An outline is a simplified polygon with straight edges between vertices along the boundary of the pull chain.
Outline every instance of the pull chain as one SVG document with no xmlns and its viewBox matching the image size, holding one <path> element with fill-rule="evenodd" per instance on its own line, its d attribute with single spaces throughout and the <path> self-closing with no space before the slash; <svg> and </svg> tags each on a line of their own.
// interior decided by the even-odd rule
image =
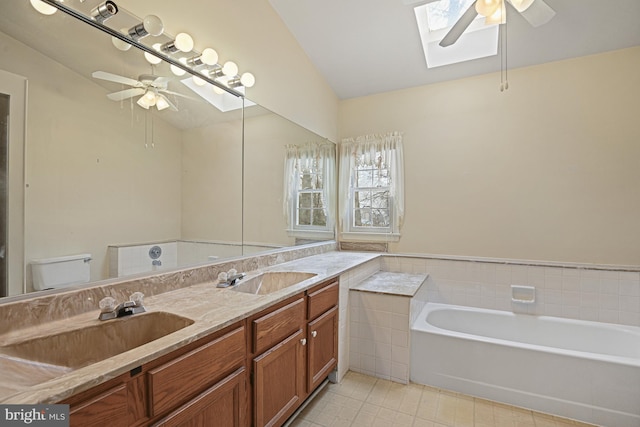
<svg viewBox="0 0 640 427">
<path fill-rule="evenodd" d="M 506 7 L 503 0 L 501 6 L 503 9 L 503 15 L 505 18 L 503 31 L 500 32 L 501 56 L 501 80 L 500 91 L 508 90 L 509 86 L 508 79 L 508 57 L 507 53 L 508 45 L 508 21 L 506 15 Z"/>
</svg>

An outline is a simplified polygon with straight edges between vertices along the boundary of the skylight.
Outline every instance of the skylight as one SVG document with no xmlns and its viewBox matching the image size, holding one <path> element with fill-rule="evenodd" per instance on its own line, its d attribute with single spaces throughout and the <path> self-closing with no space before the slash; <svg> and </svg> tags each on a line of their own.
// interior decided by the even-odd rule
<svg viewBox="0 0 640 427">
<path fill-rule="evenodd" d="M 485 26 L 483 17 L 479 15 L 465 31 L 461 37 L 452 46 L 442 47 L 438 44 L 462 15 L 475 0 L 441 0 L 415 7 L 414 9 L 424 51 L 427 67 L 432 68 L 495 55 L 497 54 L 499 25 Z"/>
</svg>

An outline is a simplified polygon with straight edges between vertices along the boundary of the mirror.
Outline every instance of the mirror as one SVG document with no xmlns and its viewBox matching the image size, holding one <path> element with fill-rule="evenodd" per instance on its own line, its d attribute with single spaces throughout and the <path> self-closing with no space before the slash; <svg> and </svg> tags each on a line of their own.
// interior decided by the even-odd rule
<svg viewBox="0 0 640 427">
<path fill-rule="evenodd" d="M 10 278 L 2 297 L 35 290 L 30 266 L 35 260 L 85 254 L 91 258 L 89 282 L 169 269 L 295 244 L 283 228 L 272 235 L 254 231 L 284 226 L 282 203 L 284 144 L 322 139 L 257 105 L 246 108 L 246 116 L 271 129 L 273 136 L 294 135 L 267 149 L 264 133 L 252 125 L 243 128 L 243 103 L 254 104 L 226 93 L 238 108 L 220 111 L 192 89 L 191 76 L 175 77 L 166 62 L 151 66 L 135 47 L 123 52 L 115 48 L 110 36 L 60 11 L 51 16 L 40 15 L 26 2 L 0 2 L 0 43 L 3 59 L 0 69 L 18 78 L 26 77 L 26 141 L 24 151 L 24 183 L 13 183 L 10 192 L 24 192 L 24 214 L 20 205 L 9 203 L 9 216 L 24 218 L 24 256 L 9 246 Z M 96 70 L 143 82 L 147 75 L 168 77 L 166 97 L 178 110 L 142 109 L 136 102 L 139 96 L 113 101 L 106 96 L 132 87 L 92 76 Z M 127 28 L 131 22 L 118 21 L 120 13 L 108 21 L 110 27 Z M 271 202 L 266 204 L 249 194 L 243 197 L 243 191 L 256 191 Z M 248 170 L 261 175 L 258 188 Z M 88 1 L 81 7 L 90 9 L 98 3 Z M 200 89 L 212 91 L 211 84 Z M 243 214 L 243 199 L 247 206 Z"/>
</svg>

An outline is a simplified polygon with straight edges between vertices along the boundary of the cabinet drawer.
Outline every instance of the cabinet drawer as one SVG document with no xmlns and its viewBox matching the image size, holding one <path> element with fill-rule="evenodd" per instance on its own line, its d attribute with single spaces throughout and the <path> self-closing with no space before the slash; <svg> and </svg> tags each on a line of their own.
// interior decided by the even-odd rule
<svg viewBox="0 0 640 427">
<path fill-rule="evenodd" d="M 326 286 L 323 287 L 308 294 L 308 318 L 312 320 L 332 307 L 338 304 L 339 290 L 339 282 L 335 281 Z"/>
<path fill-rule="evenodd" d="M 215 340 L 148 372 L 152 415 L 156 416 L 175 407 L 211 385 L 233 369 L 243 364 L 246 356 L 246 342 L 244 325 Z"/>
<path fill-rule="evenodd" d="M 252 324 L 253 334 L 253 350 L 255 354 L 261 353 L 263 351 L 278 343 L 298 330 L 305 322 L 305 312 L 304 297 L 300 298 L 272 312 L 253 320 Z"/>
</svg>

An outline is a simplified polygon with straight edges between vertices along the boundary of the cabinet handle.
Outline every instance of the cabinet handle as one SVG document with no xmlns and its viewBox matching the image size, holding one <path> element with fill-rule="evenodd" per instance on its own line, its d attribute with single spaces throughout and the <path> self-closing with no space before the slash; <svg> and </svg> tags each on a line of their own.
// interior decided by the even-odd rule
<svg viewBox="0 0 640 427">
<path fill-rule="evenodd" d="M 306 345 L 307 341 L 307 340 L 308 339 L 304 338 L 300 340 L 301 344 L 304 346 Z"/>
<path fill-rule="evenodd" d="M 315 338 L 317 335 L 317 330 L 316 332 L 315 330 L 311 332 L 311 336 Z"/>
</svg>

